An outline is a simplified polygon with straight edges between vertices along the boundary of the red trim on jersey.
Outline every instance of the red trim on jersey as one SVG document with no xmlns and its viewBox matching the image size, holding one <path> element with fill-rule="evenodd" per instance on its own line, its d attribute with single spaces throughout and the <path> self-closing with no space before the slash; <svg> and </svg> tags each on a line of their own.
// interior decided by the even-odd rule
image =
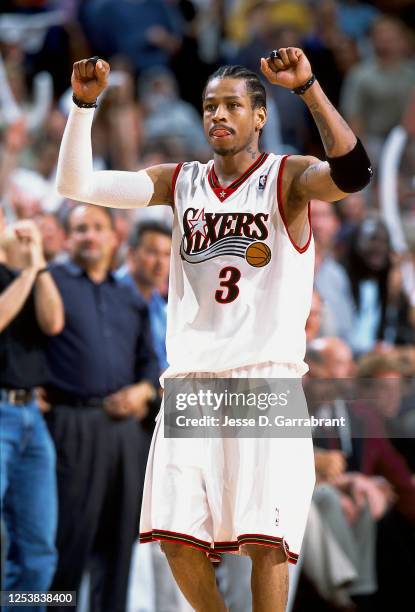
<svg viewBox="0 0 415 612">
<path fill-rule="evenodd" d="M 267 153 L 262 153 L 241 176 L 236 179 L 227 187 L 222 187 L 220 184 L 214 169 L 214 164 L 212 164 L 208 174 L 208 182 L 213 191 L 220 201 L 223 202 L 243 184 L 249 177 L 254 172 L 265 162 L 269 154 Z"/>
<path fill-rule="evenodd" d="M 178 177 L 180 171 L 183 165 L 183 162 L 179 162 L 181 163 L 178 163 L 173 173 L 172 178 L 172 186 L 171 184 L 172 191 L 173 207 L 175 203 L 175 190 Z"/>
<path fill-rule="evenodd" d="M 284 207 L 282 197 L 282 180 L 285 163 L 289 155 L 287 155 L 281 160 L 278 173 L 277 184 L 277 198 L 278 208 L 283 222 L 288 236 L 291 242 L 294 247 L 300 254 L 305 252 L 308 248 L 311 241 L 312 236 L 311 221 L 311 212 L 310 201 L 308 204 L 308 212 L 309 234 L 306 244 L 302 248 L 297 244 L 292 237 L 289 231 L 284 211 Z"/>
</svg>

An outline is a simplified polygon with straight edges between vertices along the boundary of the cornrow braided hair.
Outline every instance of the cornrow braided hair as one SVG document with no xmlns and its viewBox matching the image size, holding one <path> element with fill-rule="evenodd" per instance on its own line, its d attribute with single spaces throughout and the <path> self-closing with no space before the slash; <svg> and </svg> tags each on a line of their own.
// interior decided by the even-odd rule
<svg viewBox="0 0 415 612">
<path fill-rule="evenodd" d="M 257 74 L 240 65 L 226 65 L 219 68 L 208 78 L 203 94 L 203 98 L 204 100 L 207 85 L 215 78 L 224 79 L 224 78 L 241 79 L 245 80 L 247 91 L 251 98 L 252 104 L 252 108 L 256 108 L 267 107 L 266 96 L 266 91 L 264 86 L 260 80 Z"/>
</svg>

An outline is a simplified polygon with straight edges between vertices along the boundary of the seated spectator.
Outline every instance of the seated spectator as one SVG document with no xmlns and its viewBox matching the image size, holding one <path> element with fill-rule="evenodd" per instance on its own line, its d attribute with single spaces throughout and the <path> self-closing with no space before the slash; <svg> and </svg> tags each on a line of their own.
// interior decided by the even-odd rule
<svg viewBox="0 0 415 612">
<path fill-rule="evenodd" d="M 330 575 L 322 562 L 326 550 L 316 551 L 320 571 L 311 575 L 323 585 L 317 589 L 334 603 L 351 604 L 351 596 L 370 595 L 376 591 L 376 577 L 373 570 L 375 554 L 375 521 L 378 517 L 369 504 L 369 495 L 376 495 L 375 488 L 368 479 L 357 473 L 349 420 L 349 428 L 345 430 L 341 427 L 327 438 L 320 438 L 318 430 L 314 430 L 317 484 L 313 497 L 313 501 L 326 527 L 333 536 L 349 563 L 345 565 L 345 575 L 349 574 L 348 584 L 337 584 L 329 579 Z M 319 406 L 311 411 L 318 417 L 348 417 L 347 409 L 344 399 L 346 387 L 335 383 L 342 378 L 346 384 L 353 372 L 352 354 L 345 343 L 336 338 L 318 339 L 310 345 L 307 362 L 310 367 L 310 383 L 316 378 L 326 384 L 317 387 L 322 393 Z M 359 501 L 353 487 L 358 487 L 358 482 L 361 489 Z M 383 508 L 376 508 L 376 512 L 383 512 Z"/>
<path fill-rule="evenodd" d="M 375 610 L 383 609 L 390 610 L 396 597 L 393 586 L 398 580 L 400 584 L 400 601 L 410 601 L 413 581 L 415 577 L 415 561 L 413 552 L 415 548 L 414 526 L 415 522 L 415 501 L 414 497 L 415 485 L 414 471 L 415 467 L 413 438 L 415 429 L 414 416 L 414 387 L 407 389 L 401 402 L 401 366 L 395 352 L 368 355 L 360 361 L 358 369 L 359 383 L 364 383 L 365 390 L 369 392 L 371 399 L 369 406 L 371 412 L 381 416 L 386 435 L 391 436 L 389 441 L 372 440 L 372 459 L 377 456 L 377 465 L 372 461 L 374 469 L 383 471 L 383 476 L 392 484 L 395 498 L 394 507 L 378 522 L 377 555 L 377 568 L 379 587 L 374 603 Z M 390 552 L 394 545 L 398 551 L 401 562 L 399 569 L 391 560 Z M 390 453 L 390 448 L 394 448 L 394 454 Z M 379 449 L 375 453 L 376 442 Z"/>
<path fill-rule="evenodd" d="M 415 450 L 413 441 L 415 437 L 415 391 L 413 383 L 414 379 L 412 374 L 406 385 L 403 376 L 402 357 L 399 358 L 399 350 L 393 350 L 388 353 L 370 353 L 362 357 L 359 361 L 357 371 L 357 376 L 376 413 L 381 417 L 385 435 L 389 438 L 394 447 L 400 452 L 407 462 L 412 472 L 415 473 Z"/>
<path fill-rule="evenodd" d="M 312 342 L 308 352 L 311 378 L 315 377 L 326 382 L 325 386 L 321 386 L 323 392 L 319 407 L 312 411 L 318 416 L 343 416 L 350 424 L 346 427 L 340 427 L 333 437 L 318 437 L 320 447 L 341 449 L 346 456 L 348 470 L 360 471 L 367 476 L 383 476 L 393 488 L 396 494 L 395 503 L 397 509 L 409 522 L 415 522 L 415 488 L 411 481 L 411 473 L 404 459 L 393 447 L 387 438 L 383 422 L 383 415 L 376 410 L 376 406 L 384 406 L 383 411 L 395 411 L 399 403 L 398 387 L 390 385 L 389 390 L 395 393 L 385 395 L 384 387 L 378 384 L 370 390 L 373 400 L 370 404 L 359 389 L 358 393 L 359 401 L 350 401 L 352 386 L 351 378 L 355 372 L 355 366 L 350 348 L 338 338 L 323 338 Z M 396 378 L 397 373 L 389 371 L 392 366 L 386 362 L 384 372 L 379 371 L 378 383 L 384 374 Z M 318 401 L 313 400 L 318 406 Z"/>
<path fill-rule="evenodd" d="M 354 304 L 356 309 L 349 341 L 355 354 L 360 355 L 373 349 L 378 341 L 390 344 L 413 344 L 415 336 L 411 317 L 413 309 L 403 291 L 400 267 L 394 263 L 393 255 L 391 250 L 389 234 L 383 221 L 372 215 L 362 222 L 351 235 L 348 251 L 344 260 L 351 287 Z"/>
<path fill-rule="evenodd" d="M 39 233 L 33 222 L 25 221 L 8 227 L 1 235 L 1 243 L 6 261 L 0 264 L 0 404 L 1 427 L 0 432 L 1 451 L 0 455 L 1 509 L 6 531 L 6 548 L 3 589 L 13 591 L 47 591 L 50 587 L 57 561 L 55 542 L 57 515 L 57 501 L 54 448 L 36 398 L 36 387 L 46 384 L 49 377 L 47 365 L 43 352 L 46 336 L 59 334 L 64 324 L 63 304 L 54 281 L 47 270 Z M 44 606 L 30 607 L 30 610 L 45 610 Z M 1 610 L 8 611 L 15 607 L 5 605 Z"/>
<path fill-rule="evenodd" d="M 329 452 L 333 442 L 343 451 L 346 463 L 338 456 L 333 466 L 334 472 L 326 474 L 327 486 L 316 489 L 315 500 L 321 512 L 327 507 L 326 519 L 331 525 L 333 533 L 352 562 L 359 568 L 357 581 L 352 586 L 349 593 L 359 596 L 373 594 L 375 590 L 376 580 L 373 570 L 375 535 L 372 522 L 397 514 L 397 522 L 407 526 L 415 523 L 415 487 L 407 464 L 386 438 L 378 437 L 368 437 L 375 432 L 376 416 L 363 402 L 348 404 L 343 393 L 339 396 L 335 394 L 339 387 L 326 385 L 321 407 L 316 411 L 317 416 L 343 415 L 348 427 L 340 427 L 336 435 L 325 439 L 318 437 L 318 447 L 330 446 L 323 453 L 323 459 L 318 456 L 322 451 L 316 449 L 316 466 L 324 465 L 325 453 Z M 332 379 L 350 376 L 353 370 L 352 354 L 345 344 L 338 339 L 322 339 L 314 342 L 312 347 L 318 357 L 316 364 L 312 354 L 309 362 L 311 375 Z M 352 539 L 345 528 L 345 517 L 355 533 Z M 365 544 L 359 554 L 358 549 L 364 540 Z M 332 396 L 326 392 L 334 389 Z M 405 554 L 409 560 L 407 548 Z"/>
<path fill-rule="evenodd" d="M 50 384 L 47 389 L 47 401 L 52 405 L 47 421 L 57 449 L 59 512 L 57 539 L 59 562 L 51 590 L 78 591 L 84 571 L 89 568 L 91 573 L 90 610 L 96 612 L 111 612 L 125 610 L 132 547 L 137 538 L 141 492 L 150 438 L 140 423 L 148 414 L 151 402 L 156 399 L 159 369 L 152 345 L 148 309 L 143 299 L 127 285 L 118 281 L 110 270 L 116 242 L 112 216 L 109 209 L 78 204 L 70 210 L 66 219 L 70 260 L 52 267 L 52 275 L 62 295 L 65 310 L 66 324 L 61 334 L 47 343 L 47 355 L 51 371 Z"/>
</svg>

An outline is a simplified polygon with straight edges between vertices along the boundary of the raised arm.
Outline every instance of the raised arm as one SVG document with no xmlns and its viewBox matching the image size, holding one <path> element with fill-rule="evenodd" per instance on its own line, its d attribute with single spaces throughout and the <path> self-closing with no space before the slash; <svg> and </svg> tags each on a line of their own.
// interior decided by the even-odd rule
<svg viewBox="0 0 415 612">
<path fill-rule="evenodd" d="M 69 198 L 88 203 L 117 208 L 133 208 L 156 204 L 174 204 L 171 186 L 176 164 L 164 164 L 136 172 L 118 171 L 93 171 L 91 132 L 93 117 L 97 98 L 107 87 L 110 68 L 108 63 L 97 58 L 78 61 L 74 65 L 71 81 L 74 99 L 61 144 L 57 170 L 57 189 L 60 194 Z"/>
<path fill-rule="evenodd" d="M 322 161 L 314 157 L 306 156 L 292 156 L 287 161 L 288 178 L 287 193 L 287 201 L 298 205 L 305 204 L 312 199 L 331 201 L 339 200 L 349 193 L 361 190 L 369 183 L 372 173 L 369 160 L 363 147 L 347 123 L 330 102 L 312 73 L 310 63 L 301 49 L 295 48 L 281 48 L 270 60 L 261 59 L 261 70 L 270 82 L 296 91 L 296 94 L 301 96 L 312 114 L 318 128 L 325 150 L 327 161 Z"/>
</svg>

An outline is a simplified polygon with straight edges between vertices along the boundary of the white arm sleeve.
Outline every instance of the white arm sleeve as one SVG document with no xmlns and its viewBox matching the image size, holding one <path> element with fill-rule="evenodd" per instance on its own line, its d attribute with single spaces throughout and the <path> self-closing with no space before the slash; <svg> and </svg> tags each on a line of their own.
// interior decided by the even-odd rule
<svg viewBox="0 0 415 612">
<path fill-rule="evenodd" d="M 67 123 L 60 148 L 57 170 L 56 184 L 59 194 L 65 197 L 83 202 L 118 208 L 133 208 L 146 206 L 150 201 L 154 191 L 154 184 L 144 169 L 138 172 L 118 171 L 94 171 L 92 159 L 91 131 L 94 109 L 82 109 L 73 104 Z"/>
</svg>

